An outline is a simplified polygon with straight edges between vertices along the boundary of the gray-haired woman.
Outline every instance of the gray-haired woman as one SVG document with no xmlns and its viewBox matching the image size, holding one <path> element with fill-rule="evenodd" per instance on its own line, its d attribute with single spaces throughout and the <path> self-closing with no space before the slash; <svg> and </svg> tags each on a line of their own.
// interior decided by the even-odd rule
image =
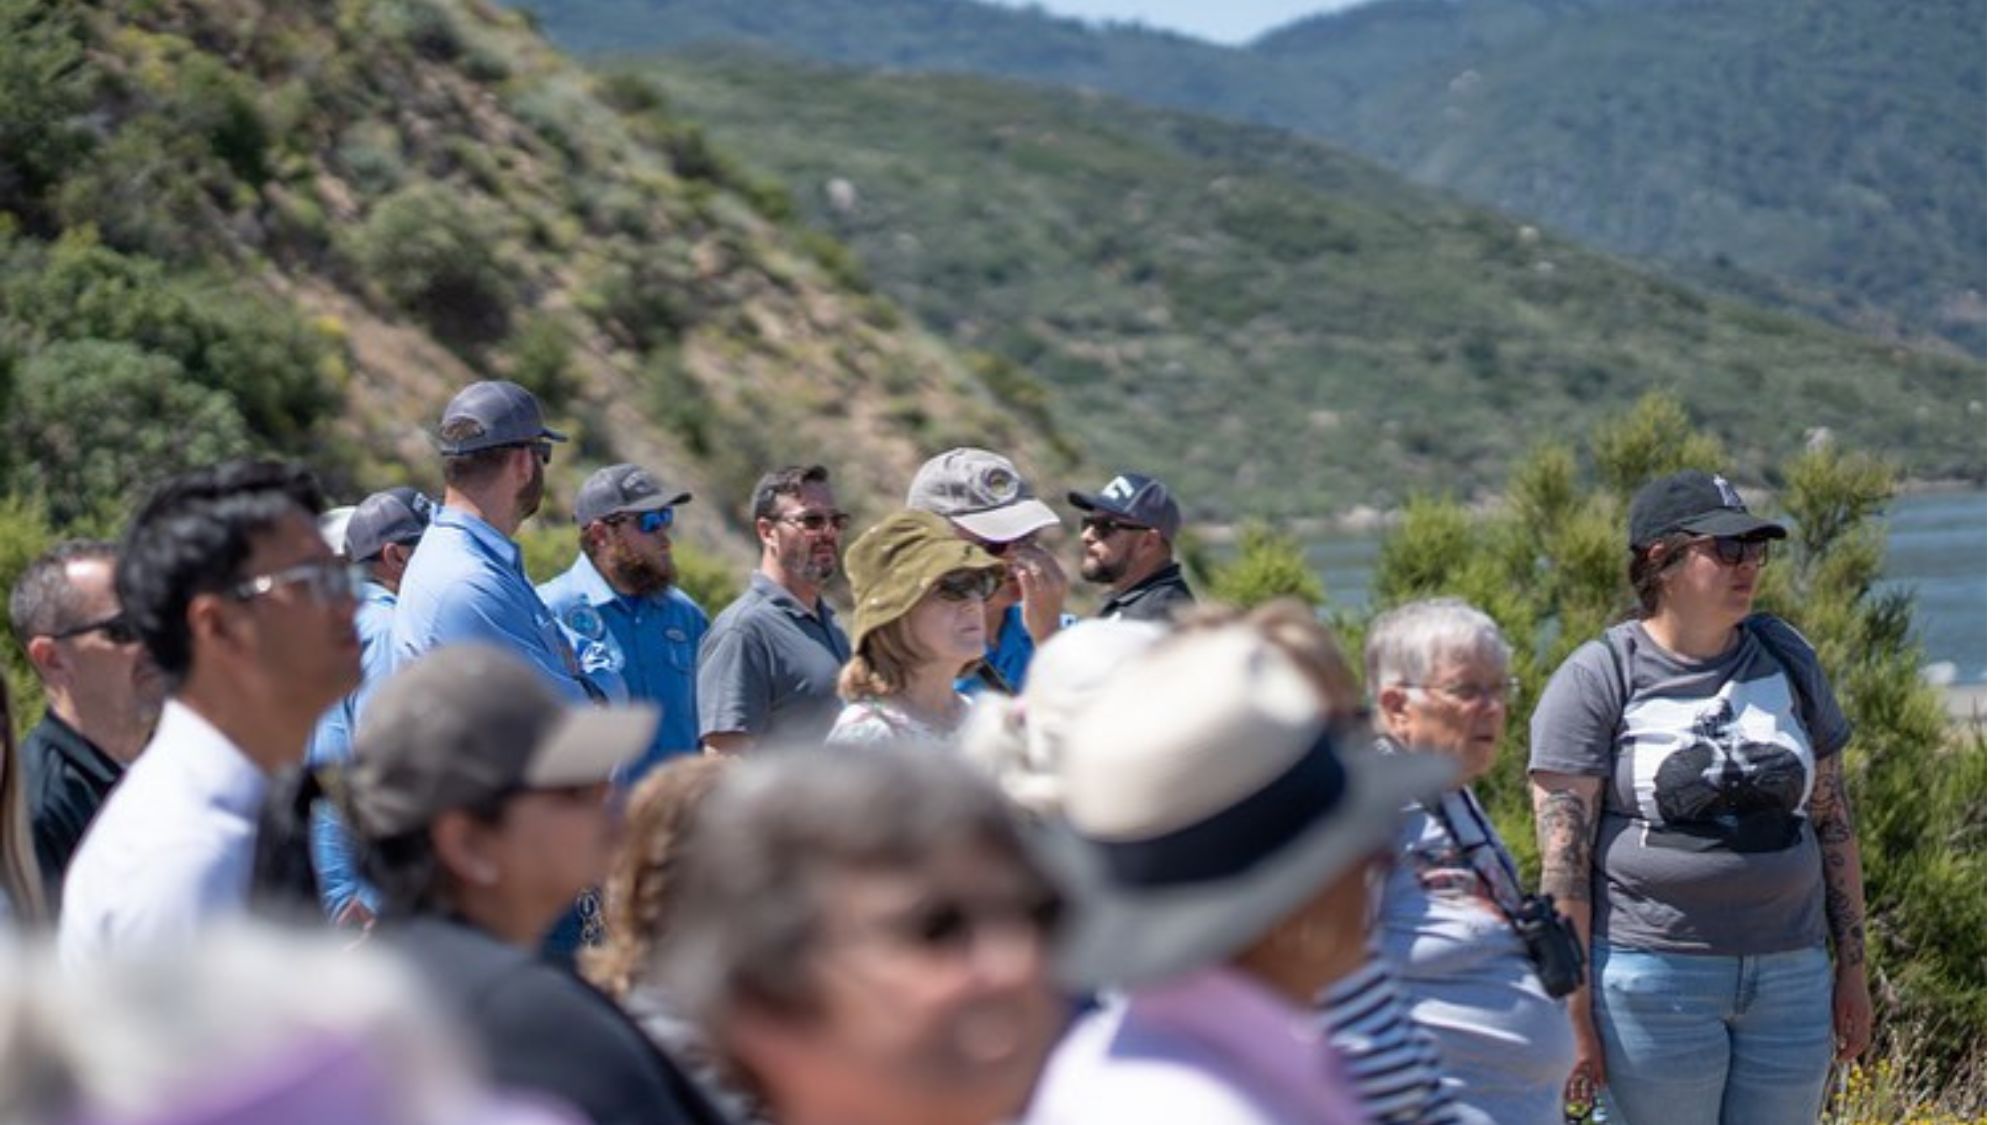
<svg viewBox="0 0 2000 1125">
<path fill-rule="evenodd" d="M 1396 967 L 1415 1019 L 1435 1037 L 1449 1084 L 1467 1122 L 1553 1122 L 1561 1118 L 1564 1087 L 1575 1061 L 1575 1041 L 1564 1008 L 1544 990 L 1514 919 L 1525 902 L 1514 863 L 1469 785 L 1493 766 L 1517 684 L 1509 676 L 1510 649 L 1490 616 L 1456 598 L 1439 598 L 1408 604 L 1379 616 L 1369 631 L 1364 658 L 1383 749 L 1391 753 L 1414 747 L 1449 754 L 1462 764 L 1458 786 L 1434 801 L 1407 806 L 1399 832 L 1396 865 L 1384 885 L 1380 939 L 1382 952 Z"/>
</svg>

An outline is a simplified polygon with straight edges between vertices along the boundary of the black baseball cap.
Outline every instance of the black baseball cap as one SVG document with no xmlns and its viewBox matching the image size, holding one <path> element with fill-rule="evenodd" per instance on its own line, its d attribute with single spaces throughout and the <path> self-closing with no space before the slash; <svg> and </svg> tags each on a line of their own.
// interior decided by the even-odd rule
<svg viewBox="0 0 2000 1125">
<path fill-rule="evenodd" d="M 646 512 L 686 503 L 692 499 L 691 493 L 684 490 L 678 491 L 665 487 L 646 469 L 631 463 L 619 463 L 599 469 L 586 478 L 579 490 L 575 504 L 574 517 L 578 525 L 586 525 L 616 514 Z"/>
<path fill-rule="evenodd" d="M 1650 481 L 1636 493 L 1630 508 L 1629 543 L 1635 549 L 1645 547 L 1675 532 L 1726 538 L 1783 539 L 1789 534 L 1781 524 L 1752 515 L 1733 485 L 1719 474 L 1693 469 L 1680 471 Z"/>
<path fill-rule="evenodd" d="M 1154 478 L 1136 473 L 1122 473 L 1111 480 L 1095 495 L 1072 490 L 1067 495 L 1072 506 L 1085 511 L 1104 512 L 1156 531 L 1169 541 L 1176 535 L 1181 524 L 1180 510 L 1177 502 L 1164 483 Z"/>
</svg>

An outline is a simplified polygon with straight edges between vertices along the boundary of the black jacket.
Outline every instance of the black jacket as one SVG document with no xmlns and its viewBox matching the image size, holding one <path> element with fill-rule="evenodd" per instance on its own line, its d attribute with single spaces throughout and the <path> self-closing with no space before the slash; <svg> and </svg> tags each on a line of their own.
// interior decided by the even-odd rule
<svg viewBox="0 0 2000 1125">
<path fill-rule="evenodd" d="M 1175 609 L 1194 603 L 1194 596 L 1183 578 L 1180 564 L 1171 562 L 1132 587 L 1107 599 L 1098 616 L 1105 618 L 1115 618 L 1124 620 L 1169 622 Z"/>
<path fill-rule="evenodd" d="M 491 1077 L 498 1087 L 543 1092 L 569 1103 L 598 1125 L 727 1125 L 727 1121 L 677 1068 L 661 1054 L 615 1004 L 578 977 L 463 922 L 438 916 L 388 921 L 377 932 L 386 947 L 402 955 L 461 1020 L 485 1054 Z"/>
<path fill-rule="evenodd" d="M 47 713 L 23 740 L 19 751 L 25 767 L 26 794 L 34 846 L 51 907 L 59 900 L 63 876 L 85 832 L 125 768 L 52 713 Z"/>
</svg>

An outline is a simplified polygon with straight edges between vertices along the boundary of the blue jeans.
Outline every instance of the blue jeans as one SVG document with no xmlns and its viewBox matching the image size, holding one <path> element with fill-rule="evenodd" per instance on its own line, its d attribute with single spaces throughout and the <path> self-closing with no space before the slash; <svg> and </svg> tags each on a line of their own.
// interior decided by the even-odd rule
<svg viewBox="0 0 2000 1125">
<path fill-rule="evenodd" d="M 1600 945 L 1593 949 L 1593 1012 L 1605 1055 L 1611 1121 L 1639 1125 L 1813 1125 L 1817 1120 L 1833 1052 L 1831 967 L 1825 951 L 1817 947 L 1775 954 L 1738 957 L 1651 952 Z"/>
</svg>

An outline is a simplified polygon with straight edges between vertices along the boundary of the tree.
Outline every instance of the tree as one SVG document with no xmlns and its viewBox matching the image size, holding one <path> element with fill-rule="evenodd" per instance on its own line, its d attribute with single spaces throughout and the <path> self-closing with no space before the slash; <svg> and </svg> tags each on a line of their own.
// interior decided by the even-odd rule
<svg viewBox="0 0 2000 1125">
<path fill-rule="evenodd" d="M 1246 524 L 1240 532 L 1238 553 L 1232 561 L 1215 568 L 1207 584 L 1209 594 L 1217 600 L 1246 609 L 1282 597 L 1294 597 L 1315 608 L 1325 605 L 1326 595 L 1319 576 L 1307 560 L 1299 541 L 1258 520 Z"/>
<path fill-rule="evenodd" d="M 1860 829 L 1869 911 L 1870 958 L 1882 1028 L 1953 1061 L 1974 1058 L 1984 1049 L 1984 739 L 1952 730 L 1935 693 L 1922 681 L 1908 595 L 1880 589 L 1884 535 L 1880 519 L 1895 486 L 1893 469 L 1876 457 L 1825 447 L 1801 453 L 1783 466 L 1776 507 L 1793 529 L 1760 584 L 1760 606 L 1793 621 L 1811 641 L 1857 734 L 1844 753 L 1850 794 Z M 1491 613 L 1514 648 L 1514 669 L 1532 702 L 1568 653 L 1602 630 L 1632 602 L 1625 580 L 1627 503 L 1645 479 L 1685 467 L 1724 468 L 1721 443 L 1695 429 L 1678 402 L 1651 394 L 1594 435 L 1588 477 L 1572 451 L 1553 445 L 1533 449 L 1515 469 L 1501 513 L 1484 518 L 1449 500 L 1417 497 L 1384 543 L 1373 588 L 1377 610 L 1421 596 L 1456 594 Z M 1478 788 L 1509 847 L 1531 872 L 1538 865 L 1525 783 L 1527 729 L 1531 705 L 1511 710 L 1502 752 Z"/>
</svg>

